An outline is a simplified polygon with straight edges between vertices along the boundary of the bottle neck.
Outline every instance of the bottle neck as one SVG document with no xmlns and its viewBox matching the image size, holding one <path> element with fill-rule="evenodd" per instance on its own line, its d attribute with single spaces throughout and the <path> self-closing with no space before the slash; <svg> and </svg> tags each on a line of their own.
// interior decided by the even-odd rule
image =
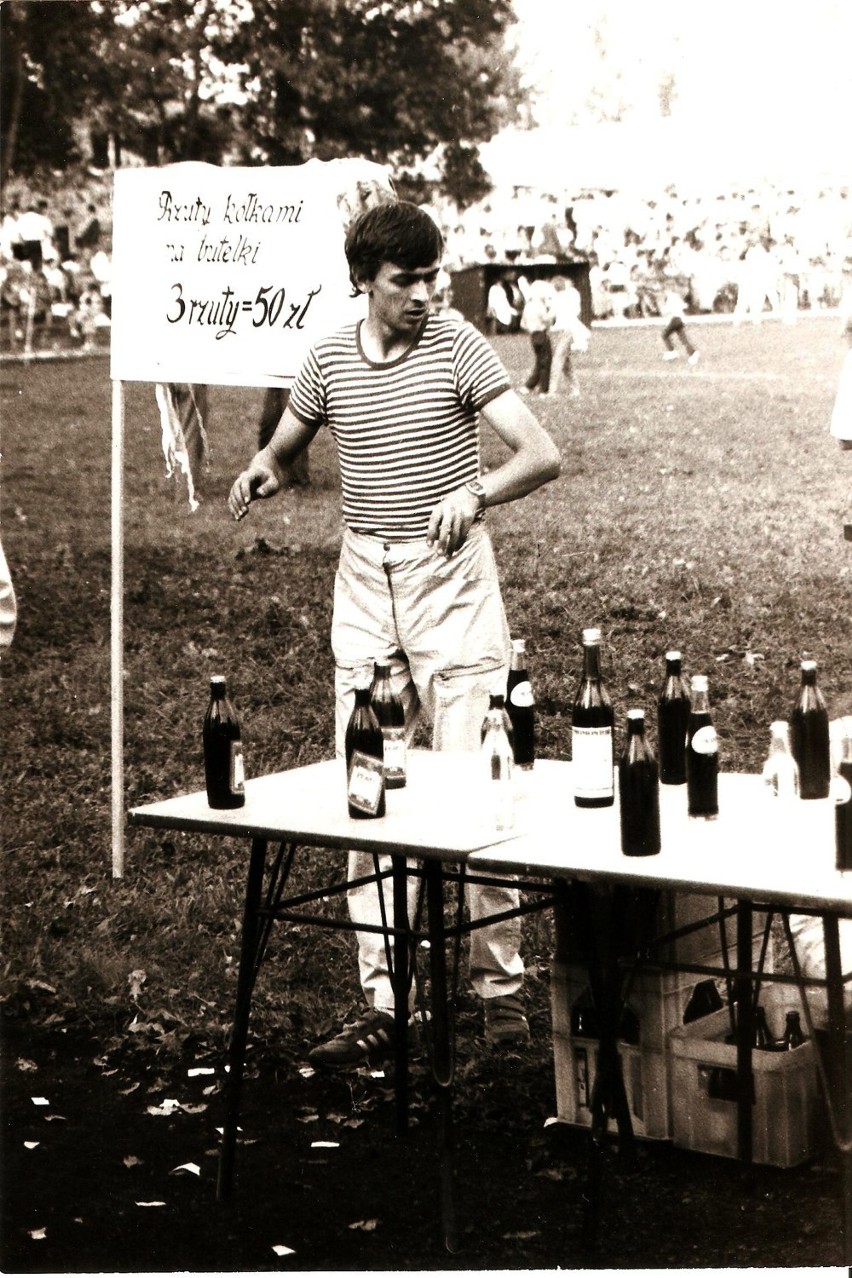
<svg viewBox="0 0 852 1278">
<path fill-rule="evenodd" d="M 693 691 L 692 698 L 692 712 L 695 714 L 707 714 L 710 710 L 708 690 L 700 690 L 698 691 Z"/>
<path fill-rule="evenodd" d="M 359 706 L 369 705 L 371 692 L 370 687 L 359 687 L 355 689 L 355 704 Z"/>
<path fill-rule="evenodd" d="M 212 701 L 220 701 L 225 699 L 227 695 L 227 690 L 225 680 L 215 680 L 211 682 L 210 692 Z"/>
<path fill-rule="evenodd" d="M 682 673 L 682 664 L 681 659 L 670 659 L 672 658 L 666 660 L 666 678 L 680 677 Z"/>
<path fill-rule="evenodd" d="M 586 680 L 600 680 L 601 676 L 600 659 L 600 649 L 599 644 L 584 644 L 583 676 Z"/>
</svg>

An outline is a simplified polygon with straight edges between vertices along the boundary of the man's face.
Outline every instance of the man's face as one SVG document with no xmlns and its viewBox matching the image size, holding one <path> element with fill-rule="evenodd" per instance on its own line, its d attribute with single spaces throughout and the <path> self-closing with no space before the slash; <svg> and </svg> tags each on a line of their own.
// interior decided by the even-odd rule
<svg viewBox="0 0 852 1278">
<path fill-rule="evenodd" d="M 427 314 L 435 289 L 440 264 L 437 260 L 427 267 L 410 269 L 383 262 L 373 280 L 364 282 L 363 288 L 369 298 L 370 316 L 389 331 L 401 335 L 414 334 Z"/>
</svg>

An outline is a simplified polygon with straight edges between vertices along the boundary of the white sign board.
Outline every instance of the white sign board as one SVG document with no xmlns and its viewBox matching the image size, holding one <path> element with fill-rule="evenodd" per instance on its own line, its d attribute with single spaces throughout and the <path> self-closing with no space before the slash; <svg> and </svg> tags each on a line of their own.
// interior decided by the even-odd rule
<svg viewBox="0 0 852 1278">
<path fill-rule="evenodd" d="M 224 168 L 198 163 L 182 163 L 161 168 L 119 169 L 114 176 L 111 377 L 117 381 L 184 382 L 249 386 L 289 386 L 312 341 L 363 315 L 363 298 L 353 298 L 343 246 L 347 225 L 378 191 L 387 199 L 391 190 L 384 169 L 363 160 L 341 160 L 275 168 Z"/>
</svg>

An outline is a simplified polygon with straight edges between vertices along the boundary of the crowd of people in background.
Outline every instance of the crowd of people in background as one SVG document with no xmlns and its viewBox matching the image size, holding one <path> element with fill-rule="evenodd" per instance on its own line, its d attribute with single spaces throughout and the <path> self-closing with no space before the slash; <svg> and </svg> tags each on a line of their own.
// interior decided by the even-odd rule
<svg viewBox="0 0 852 1278">
<path fill-rule="evenodd" d="M 617 191 L 535 192 L 519 187 L 497 192 L 461 213 L 449 202 L 436 200 L 427 208 L 444 232 L 448 272 L 483 263 L 504 262 L 520 272 L 528 262 L 588 261 L 593 319 L 659 318 L 665 325 L 673 289 L 683 301 L 684 314 L 731 313 L 734 322 L 758 322 L 768 310 L 791 322 L 799 311 L 838 307 L 852 277 L 852 199 L 847 188 L 800 190 L 768 184 L 742 191 L 682 195 L 674 187 L 640 195 Z M 64 338 L 68 344 L 91 349 L 111 321 L 111 174 L 88 169 L 75 183 L 72 197 L 64 184 L 46 193 L 13 183 L 6 189 L 0 223 L 0 343 L 8 350 Z M 523 301 L 518 299 L 512 329 L 518 329 Z M 506 275 L 508 297 L 520 276 Z"/>
<path fill-rule="evenodd" d="M 521 268 L 530 261 L 589 260 L 593 318 L 663 318 L 663 299 L 674 281 L 683 295 L 687 314 L 730 312 L 736 319 L 759 319 L 767 308 L 790 320 L 802 309 L 832 308 L 839 305 L 852 264 L 852 200 L 846 187 L 801 191 L 767 184 L 743 191 L 682 195 L 673 188 L 641 195 L 604 191 L 535 195 L 522 188 L 491 196 L 458 216 L 450 205 L 435 205 L 434 212 L 446 236 L 449 270 L 489 261 L 506 261 Z"/>
<path fill-rule="evenodd" d="M 0 217 L 0 341 L 5 350 L 29 350 L 52 342 L 85 350 L 95 348 L 100 332 L 109 330 L 111 305 L 111 175 L 91 174 L 75 183 L 75 193 L 72 197 L 63 189 L 47 195 L 15 183 L 5 190 Z"/>
</svg>

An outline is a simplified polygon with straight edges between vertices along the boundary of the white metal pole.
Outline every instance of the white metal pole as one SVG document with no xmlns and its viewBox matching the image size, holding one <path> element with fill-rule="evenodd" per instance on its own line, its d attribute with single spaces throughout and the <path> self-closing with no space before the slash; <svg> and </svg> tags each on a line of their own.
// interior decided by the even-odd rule
<svg viewBox="0 0 852 1278">
<path fill-rule="evenodd" d="M 112 386 L 111 509 L 111 765 L 112 791 L 112 875 L 115 880 L 124 876 L 124 838 L 125 816 L 124 806 L 123 709 L 123 574 L 124 556 L 123 533 L 124 405 L 123 382 L 114 379 Z"/>
</svg>

